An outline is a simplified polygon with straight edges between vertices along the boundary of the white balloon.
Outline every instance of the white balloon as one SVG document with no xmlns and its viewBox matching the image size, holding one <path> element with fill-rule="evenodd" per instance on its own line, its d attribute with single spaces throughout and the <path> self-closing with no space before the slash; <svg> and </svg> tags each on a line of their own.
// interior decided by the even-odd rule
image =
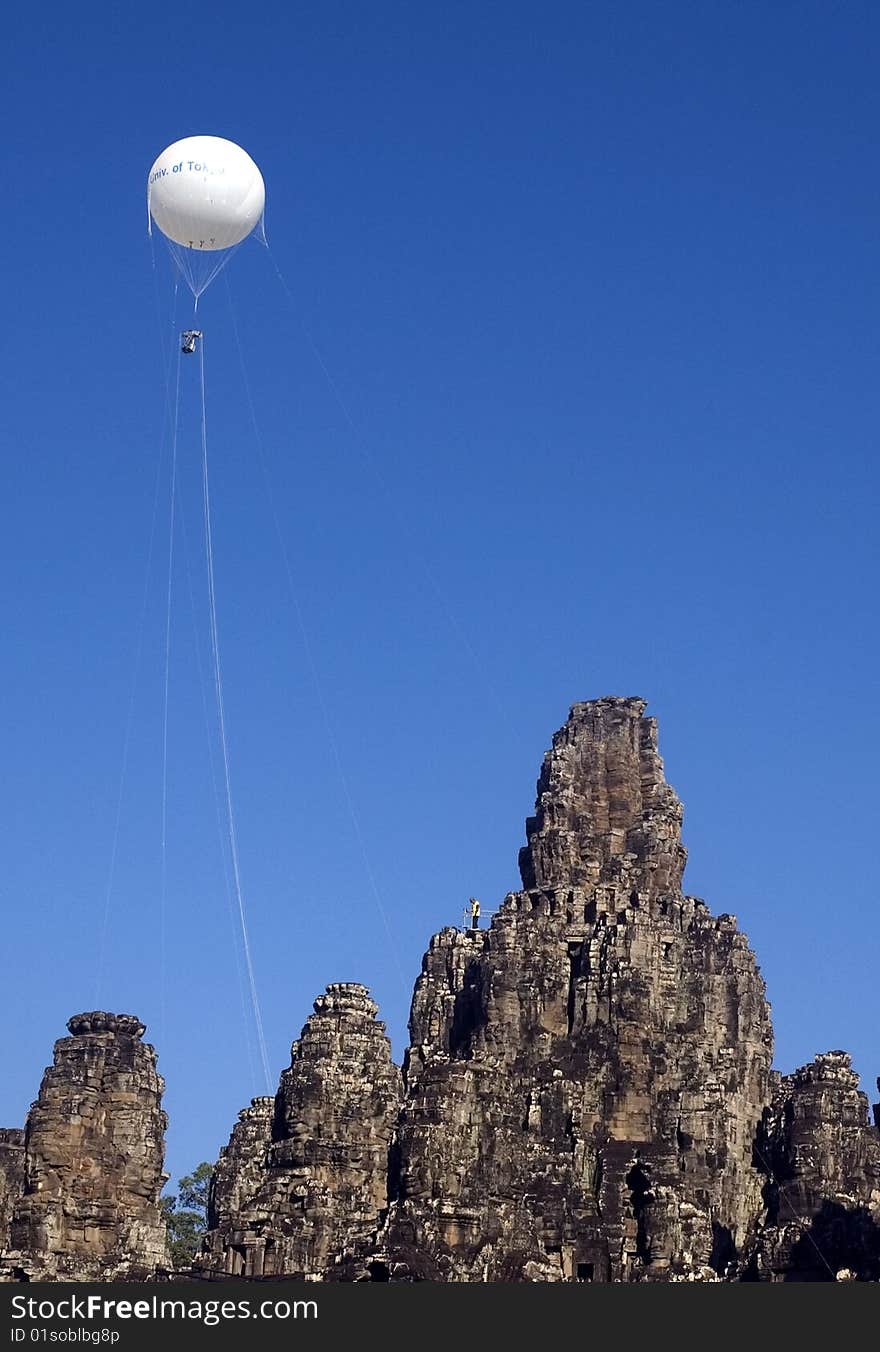
<svg viewBox="0 0 880 1352">
<path fill-rule="evenodd" d="M 148 203 L 150 213 L 160 231 L 176 244 L 191 250 L 214 251 L 234 247 L 248 236 L 262 220 L 265 203 L 265 187 L 260 171 L 248 154 L 233 142 L 214 136 L 192 136 L 173 143 L 155 161 L 148 177 Z"/>
</svg>

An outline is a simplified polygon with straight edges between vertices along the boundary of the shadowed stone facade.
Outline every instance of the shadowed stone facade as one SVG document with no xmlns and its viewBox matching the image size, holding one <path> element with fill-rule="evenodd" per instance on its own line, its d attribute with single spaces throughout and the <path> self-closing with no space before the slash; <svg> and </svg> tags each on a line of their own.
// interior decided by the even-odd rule
<svg viewBox="0 0 880 1352">
<path fill-rule="evenodd" d="M 767 1178 L 765 1223 L 751 1258 L 749 1276 L 756 1280 L 828 1281 L 831 1273 L 845 1270 L 865 1279 L 880 1280 L 880 1133 L 868 1123 L 868 1100 L 858 1088 L 858 1078 L 846 1053 L 834 1051 L 819 1056 L 789 1076 L 777 1077 L 772 1104 L 766 1112 L 756 1147 L 757 1159 Z"/>
<path fill-rule="evenodd" d="M 10 1232 L 13 1208 L 24 1187 L 25 1157 L 24 1153 L 25 1135 L 24 1129 L 0 1129 L 0 1253 L 9 1248 Z"/>
</svg>

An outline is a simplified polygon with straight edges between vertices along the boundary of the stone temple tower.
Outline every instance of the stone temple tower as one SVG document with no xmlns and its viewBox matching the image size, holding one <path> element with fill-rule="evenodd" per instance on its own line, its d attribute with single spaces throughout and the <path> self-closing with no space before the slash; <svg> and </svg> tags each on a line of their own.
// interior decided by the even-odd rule
<svg viewBox="0 0 880 1352">
<path fill-rule="evenodd" d="M 160 1105 L 164 1083 L 157 1070 L 155 1050 L 141 1040 L 146 1027 L 134 1015 L 93 1012 L 73 1016 L 67 1025 L 71 1035 L 55 1043 L 53 1065 L 45 1071 L 37 1100 L 31 1107 L 24 1136 L 23 1167 L 16 1172 L 21 1193 L 7 1202 L 11 1216 L 3 1276 L 28 1280 L 142 1280 L 165 1264 L 165 1225 L 158 1206 L 162 1186 L 166 1117 Z"/>
</svg>

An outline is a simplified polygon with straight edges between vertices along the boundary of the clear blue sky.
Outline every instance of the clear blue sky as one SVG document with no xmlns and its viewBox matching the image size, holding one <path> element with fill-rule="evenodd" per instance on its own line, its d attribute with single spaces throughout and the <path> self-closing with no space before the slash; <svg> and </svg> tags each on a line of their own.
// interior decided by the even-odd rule
<svg viewBox="0 0 880 1352">
<path fill-rule="evenodd" d="M 93 1007 L 128 710 L 132 717 L 100 1004 L 144 1018 L 168 1083 L 169 1167 L 174 1177 L 217 1150 L 254 1091 L 238 989 L 203 710 L 208 636 L 197 479 L 196 366 L 184 367 L 170 679 L 166 954 L 159 945 L 162 704 L 168 519 L 163 360 L 172 333 L 170 261 L 145 232 L 145 174 L 165 144 L 194 132 L 229 136 L 253 154 L 266 177 L 271 255 L 249 242 L 203 300 L 219 619 L 242 872 L 273 1072 L 281 1070 L 315 996 L 331 979 L 366 981 L 402 1054 L 409 995 L 427 939 L 478 894 L 487 915 L 512 886 L 541 756 L 572 702 L 609 693 L 643 695 L 659 719 L 668 776 L 686 803 L 687 888 L 740 918 L 768 981 L 782 1069 L 829 1048 L 849 1048 L 868 1088 L 876 1075 L 878 646 L 875 606 L 880 258 L 880 13 L 873 3 L 360 3 L 210 6 L 15 6 L 3 20 L 4 237 L 2 593 L 4 1011 L 0 1122 L 20 1124 L 68 1015 Z M 262 474 L 231 322 L 235 314 L 266 454 Z M 316 690 L 273 521 L 277 514 L 320 690 Z M 147 568 L 157 466 L 160 490 L 151 569 Z"/>
</svg>

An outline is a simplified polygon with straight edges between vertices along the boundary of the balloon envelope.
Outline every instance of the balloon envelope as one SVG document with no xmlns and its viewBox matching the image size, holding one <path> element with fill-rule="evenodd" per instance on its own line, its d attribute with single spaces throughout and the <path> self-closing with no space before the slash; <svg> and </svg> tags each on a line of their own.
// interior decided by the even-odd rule
<svg viewBox="0 0 880 1352">
<path fill-rule="evenodd" d="M 173 243 L 190 250 L 213 252 L 234 247 L 247 237 L 261 221 L 265 204 L 265 189 L 260 171 L 248 154 L 233 142 L 214 136 L 194 136 L 172 143 L 154 162 L 148 178 L 148 201 L 150 214 L 161 232 Z"/>
</svg>

